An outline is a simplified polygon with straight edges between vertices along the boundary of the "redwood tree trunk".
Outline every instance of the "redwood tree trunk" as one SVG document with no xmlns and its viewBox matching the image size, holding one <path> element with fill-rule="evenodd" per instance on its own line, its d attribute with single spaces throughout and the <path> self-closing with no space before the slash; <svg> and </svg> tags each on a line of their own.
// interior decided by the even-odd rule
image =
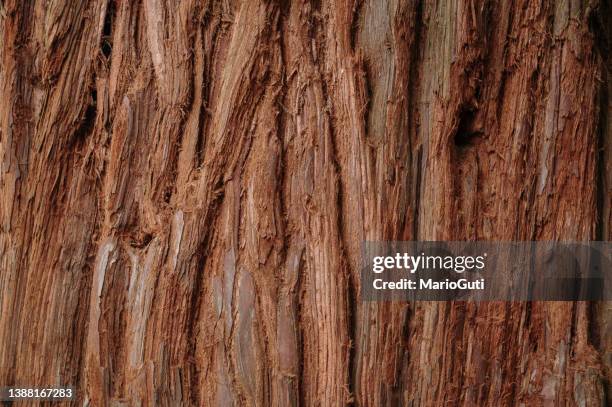
<svg viewBox="0 0 612 407">
<path fill-rule="evenodd" d="M 2 0 L 0 12 L 0 385 L 75 385 L 79 404 L 106 405 L 122 401 L 130 405 L 404 405 L 411 406 L 464 405 L 605 405 L 610 381 L 610 305 L 566 302 L 484 303 L 437 302 L 395 303 L 362 302 L 360 296 L 361 243 L 367 240 L 610 240 L 612 103 L 609 88 L 610 5 L 606 1 L 262 0 Z"/>
</svg>

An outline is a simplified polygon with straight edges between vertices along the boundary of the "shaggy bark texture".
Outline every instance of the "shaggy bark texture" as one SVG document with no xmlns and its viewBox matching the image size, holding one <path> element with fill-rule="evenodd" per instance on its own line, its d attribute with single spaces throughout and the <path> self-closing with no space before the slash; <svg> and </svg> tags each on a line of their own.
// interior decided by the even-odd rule
<svg viewBox="0 0 612 407">
<path fill-rule="evenodd" d="M 612 101 L 610 90 L 610 4 L 604 1 L 265 0 L 2 0 L 0 10 L 0 385 L 76 385 L 79 404 L 311 406 L 454 405 L 605 405 L 610 381 L 612 340 L 609 303 L 372 303 L 360 301 L 361 243 L 366 240 L 610 240 L 612 188 Z"/>
</svg>

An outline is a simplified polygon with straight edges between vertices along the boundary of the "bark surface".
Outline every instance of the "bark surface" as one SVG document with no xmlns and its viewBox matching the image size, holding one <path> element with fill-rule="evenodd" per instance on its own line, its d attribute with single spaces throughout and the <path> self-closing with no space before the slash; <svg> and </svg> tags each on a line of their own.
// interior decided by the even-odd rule
<svg viewBox="0 0 612 407">
<path fill-rule="evenodd" d="M 611 10 L 608 1 L 295 0 L 291 1 L 238 0 L 2 0 L 0 12 L 0 385 L 76 385 L 79 404 L 101 405 L 358 405 L 362 406 L 507 405 L 604 405 L 611 394 L 612 346 L 609 303 L 370 303 L 359 300 L 360 244 L 366 240 L 610 240 L 612 187 Z"/>
</svg>

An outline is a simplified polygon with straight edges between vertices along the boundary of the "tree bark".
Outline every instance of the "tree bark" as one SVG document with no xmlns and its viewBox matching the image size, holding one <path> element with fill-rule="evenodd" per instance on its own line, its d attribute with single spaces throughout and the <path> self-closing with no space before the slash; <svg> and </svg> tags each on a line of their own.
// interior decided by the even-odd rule
<svg viewBox="0 0 612 407">
<path fill-rule="evenodd" d="M 370 240 L 610 240 L 612 181 L 612 105 L 609 49 L 611 12 L 607 1 L 268 0 L 93 0 L 65 1 L 5 0 L 0 3 L 0 353 L 0 385 L 75 385 L 78 405 L 345 405 L 560 405 L 599 406 L 610 396 L 611 360 L 610 305 L 581 302 L 451 302 L 378 303 L 360 301 L 361 243 Z"/>
</svg>

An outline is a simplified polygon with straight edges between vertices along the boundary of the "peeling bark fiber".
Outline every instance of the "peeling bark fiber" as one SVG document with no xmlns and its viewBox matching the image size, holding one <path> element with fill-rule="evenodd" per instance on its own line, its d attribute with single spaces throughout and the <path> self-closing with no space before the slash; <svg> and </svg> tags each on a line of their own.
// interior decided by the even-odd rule
<svg viewBox="0 0 612 407">
<path fill-rule="evenodd" d="M 104 406 L 603 406 L 612 404 L 612 316 L 610 303 L 562 302 L 365 302 L 360 299 L 361 244 L 368 240 L 609 241 L 611 236 L 612 167 L 611 10 L 610 0 L 0 0 L 0 386 L 76 386 L 75 405 Z"/>
</svg>

